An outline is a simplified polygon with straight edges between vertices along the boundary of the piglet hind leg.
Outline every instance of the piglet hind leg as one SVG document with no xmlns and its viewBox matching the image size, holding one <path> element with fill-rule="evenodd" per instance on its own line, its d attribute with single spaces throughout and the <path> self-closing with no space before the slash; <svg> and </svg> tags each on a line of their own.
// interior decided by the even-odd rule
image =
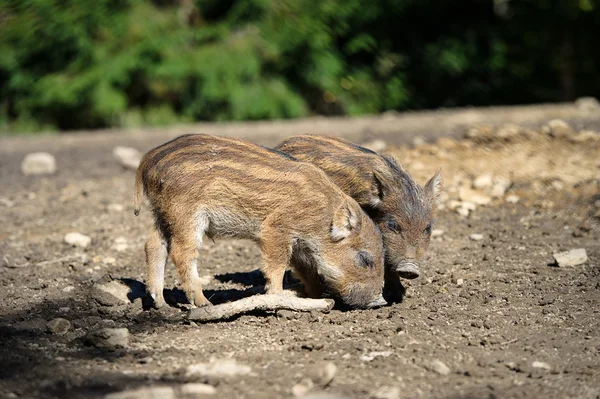
<svg viewBox="0 0 600 399">
<path fill-rule="evenodd" d="M 291 251 L 291 238 L 286 234 L 282 233 L 281 229 L 276 225 L 270 224 L 268 220 L 262 225 L 260 244 L 264 264 L 262 269 L 266 280 L 265 290 L 267 294 L 283 294 L 283 281 L 286 269 L 290 261 Z"/>
<path fill-rule="evenodd" d="M 147 277 L 147 292 L 152 300 L 154 308 L 159 308 L 165 305 L 163 293 L 164 281 L 164 276 L 168 255 L 168 250 L 166 242 L 157 229 L 154 229 L 148 236 L 145 246 Z"/>
<path fill-rule="evenodd" d="M 179 279 L 189 303 L 193 306 L 200 307 L 212 304 L 204 296 L 197 269 L 198 248 L 195 240 L 190 240 L 173 237 L 171 244 L 171 257 L 178 273 Z"/>
</svg>

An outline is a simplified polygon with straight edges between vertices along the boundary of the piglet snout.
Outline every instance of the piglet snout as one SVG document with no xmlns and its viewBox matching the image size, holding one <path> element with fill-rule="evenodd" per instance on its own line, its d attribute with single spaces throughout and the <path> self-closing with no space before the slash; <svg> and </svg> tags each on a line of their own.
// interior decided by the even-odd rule
<svg viewBox="0 0 600 399">
<path fill-rule="evenodd" d="M 410 279 L 414 279 L 419 277 L 420 273 L 418 263 L 411 260 L 407 260 L 402 262 L 397 266 L 396 271 L 401 278 Z"/>
</svg>

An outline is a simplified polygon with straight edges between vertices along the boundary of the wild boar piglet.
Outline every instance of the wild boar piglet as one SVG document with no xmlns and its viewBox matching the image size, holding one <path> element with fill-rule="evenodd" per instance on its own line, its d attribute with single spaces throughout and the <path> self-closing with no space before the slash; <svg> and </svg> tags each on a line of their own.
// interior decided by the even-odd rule
<svg viewBox="0 0 600 399">
<path fill-rule="evenodd" d="M 155 226 L 149 235 L 145 246 L 147 269 L 147 289 L 157 308 L 164 304 L 163 291 L 164 271 L 169 253 L 177 270 L 179 280 L 190 303 L 197 306 L 210 304 L 203 293 L 196 268 L 203 236 L 251 239 L 259 243 L 263 258 L 262 269 L 267 282 L 266 293 L 282 293 L 285 269 L 290 266 L 303 283 L 309 296 L 332 295 L 350 307 L 365 308 L 383 305 L 383 245 L 380 231 L 354 200 L 345 194 L 318 168 L 311 164 L 298 161 L 288 155 L 243 140 L 205 135 L 184 135 L 160 146 L 144 155 L 137 171 L 134 193 L 134 205 L 137 216 L 144 193 L 154 215 Z"/>
<path fill-rule="evenodd" d="M 429 245 L 434 213 L 442 186 L 441 175 L 439 171 L 422 187 L 391 157 L 381 155 L 344 139 L 333 137 L 305 135 L 288 138 L 275 148 L 302 161 L 310 162 L 325 171 L 330 178 L 347 194 L 356 200 L 381 229 L 384 238 L 386 273 L 386 289 L 395 290 L 401 289 L 398 276 L 409 279 L 417 278 L 420 273 L 419 263 Z"/>
</svg>

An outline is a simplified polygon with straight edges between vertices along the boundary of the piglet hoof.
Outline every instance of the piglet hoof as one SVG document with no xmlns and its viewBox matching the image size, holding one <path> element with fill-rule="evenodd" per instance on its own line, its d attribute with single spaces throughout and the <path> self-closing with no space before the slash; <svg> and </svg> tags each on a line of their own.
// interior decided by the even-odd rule
<svg viewBox="0 0 600 399">
<path fill-rule="evenodd" d="M 157 309 L 163 308 L 166 304 L 164 297 L 160 296 L 156 296 L 150 293 L 148 293 L 143 299 L 142 303 L 144 309 L 148 309 L 152 308 Z"/>
<path fill-rule="evenodd" d="M 203 297 L 203 298 L 199 300 L 197 299 L 194 301 L 195 307 L 200 308 L 207 306 L 212 306 L 212 304 L 210 301 Z"/>
</svg>

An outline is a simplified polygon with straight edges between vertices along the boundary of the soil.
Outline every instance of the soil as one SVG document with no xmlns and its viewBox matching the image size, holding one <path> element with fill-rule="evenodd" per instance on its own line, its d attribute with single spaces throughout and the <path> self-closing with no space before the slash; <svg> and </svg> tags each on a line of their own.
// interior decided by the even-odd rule
<svg viewBox="0 0 600 399">
<path fill-rule="evenodd" d="M 175 386 L 191 381 L 180 372 L 192 364 L 230 358 L 252 369 L 249 374 L 213 379 L 195 379 L 216 386 L 216 397 L 263 398 L 293 398 L 292 389 L 325 361 L 333 362 L 338 368 L 330 384 L 312 389 L 351 398 L 532 398 L 600 398 L 600 141 L 595 136 L 579 142 L 572 138 L 582 128 L 600 132 L 600 114 L 578 112 L 572 105 L 474 110 L 461 110 L 364 118 L 225 125 L 208 125 L 142 132 L 84 132 L 66 135 L 0 139 L 0 397 L 91 398 L 138 387 Z M 387 143 L 386 153 L 396 157 L 421 184 L 441 167 L 446 194 L 438 213 L 435 228 L 444 232 L 432 240 L 418 279 L 402 281 L 407 291 L 403 301 L 378 309 L 322 313 L 262 312 L 218 323 L 198 324 L 187 321 L 180 305 L 161 310 L 144 310 L 139 297 L 129 304 L 112 306 L 92 295 L 94 282 L 107 275 L 123 280 L 139 291 L 145 278 L 143 244 L 152 222 L 146 209 L 135 219 L 131 203 L 134 171 L 122 168 L 111 156 L 114 145 L 131 145 L 143 152 L 185 131 L 240 136 L 273 146 L 284 136 L 308 132 L 341 135 L 363 143 L 380 137 Z M 216 304 L 256 294 L 265 283 L 259 271 L 261 260 L 256 244 L 240 240 L 205 240 L 198 271 L 206 278 L 205 295 Z M 461 188 L 487 172 L 511 181 L 507 193 L 465 217 L 451 210 Z M 86 345 L 85 334 L 100 327 L 125 327 L 132 333 L 128 348 L 111 351 Z M 19 168 L 24 155 L 36 151 L 48 151 L 57 158 L 58 172 L 50 176 L 22 176 Z M 586 248 L 588 259 L 584 264 L 557 268 L 551 254 L 577 248 Z M 550 134 L 539 126 L 556 117 L 564 118 L 576 132 Z M 91 236 L 93 242 L 85 249 L 65 244 L 64 234 L 75 231 Z M 173 267 L 169 265 L 166 280 L 168 302 L 181 300 Z M 72 327 L 63 335 L 48 333 L 47 322 L 58 317 L 69 320 Z M 478 127 L 462 138 L 468 127 L 485 122 L 496 126 L 508 121 L 524 127 Z M 425 137 L 426 143 L 413 146 L 415 136 Z M 474 232 L 484 236 L 479 242 L 469 238 Z"/>
</svg>

